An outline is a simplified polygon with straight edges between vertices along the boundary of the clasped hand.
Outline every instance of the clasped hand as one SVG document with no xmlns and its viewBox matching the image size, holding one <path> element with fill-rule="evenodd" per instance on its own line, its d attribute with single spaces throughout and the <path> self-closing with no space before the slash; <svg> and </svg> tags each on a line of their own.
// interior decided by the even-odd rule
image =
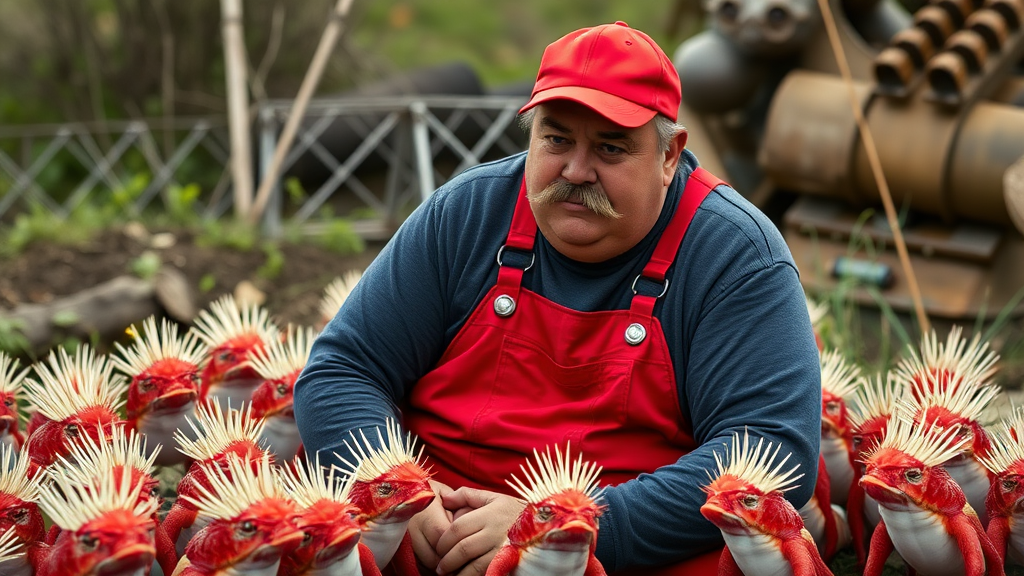
<svg viewBox="0 0 1024 576">
<path fill-rule="evenodd" d="M 408 527 L 416 557 L 420 563 L 440 574 L 456 574 L 460 576 L 484 575 L 491 560 L 504 543 L 509 529 L 526 505 L 520 500 L 507 495 L 464 487 L 457 490 L 439 482 L 430 481 L 436 495 L 433 502 L 424 510 L 412 518 Z"/>
</svg>

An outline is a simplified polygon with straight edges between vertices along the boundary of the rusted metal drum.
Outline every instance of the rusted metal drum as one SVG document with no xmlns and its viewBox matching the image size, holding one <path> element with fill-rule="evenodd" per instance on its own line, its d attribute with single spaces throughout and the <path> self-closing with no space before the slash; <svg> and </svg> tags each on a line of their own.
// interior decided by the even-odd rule
<svg viewBox="0 0 1024 576">
<path fill-rule="evenodd" d="M 1004 186 L 1007 170 L 1024 155 L 1024 109 L 985 100 L 965 110 L 954 110 L 920 99 L 901 99 L 872 96 L 870 83 L 855 83 L 855 90 L 877 147 L 884 172 L 895 203 L 952 220 L 965 219 L 1002 224 L 1011 223 Z M 779 87 L 769 112 L 760 160 L 766 173 L 777 186 L 805 193 L 843 198 L 855 205 L 877 205 L 880 196 L 857 130 L 846 86 L 840 77 L 794 70 Z"/>
</svg>

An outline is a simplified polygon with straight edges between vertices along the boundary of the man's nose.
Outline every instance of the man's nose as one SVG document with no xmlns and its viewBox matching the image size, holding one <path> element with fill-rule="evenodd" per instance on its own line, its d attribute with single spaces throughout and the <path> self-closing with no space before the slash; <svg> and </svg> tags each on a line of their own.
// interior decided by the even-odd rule
<svg viewBox="0 0 1024 576">
<path fill-rule="evenodd" d="M 562 171 L 561 175 L 567 182 L 578 185 L 581 184 L 596 183 L 596 172 L 593 167 L 593 158 L 591 152 L 584 147 L 576 147 L 568 157 Z"/>
</svg>

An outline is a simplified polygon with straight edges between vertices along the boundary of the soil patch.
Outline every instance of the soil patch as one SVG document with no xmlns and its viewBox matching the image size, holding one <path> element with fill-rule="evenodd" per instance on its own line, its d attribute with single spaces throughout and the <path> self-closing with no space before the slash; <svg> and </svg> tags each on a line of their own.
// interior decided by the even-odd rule
<svg viewBox="0 0 1024 576">
<path fill-rule="evenodd" d="M 146 262 L 152 264 L 154 259 L 181 272 L 187 280 L 196 309 L 201 309 L 220 296 L 233 292 L 240 283 L 248 281 L 266 296 L 265 305 L 279 324 L 315 325 L 318 318 L 318 306 L 325 286 L 337 276 L 351 269 L 364 270 L 382 247 L 383 243 L 369 243 L 363 253 L 344 255 L 316 245 L 283 243 L 277 244 L 277 265 L 268 267 L 268 252 L 259 247 L 249 250 L 198 245 L 196 232 L 181 230 L 147 231 L 136 225 L 106 229 L 86 243 L 73 246 L 35 242 L 14 258 L 0 259 L 0 309 L 10 309 L 25 303 L 43 303 L 78 292 L 120 276 L 133 274 L 133 269 Z"/>
</svg>

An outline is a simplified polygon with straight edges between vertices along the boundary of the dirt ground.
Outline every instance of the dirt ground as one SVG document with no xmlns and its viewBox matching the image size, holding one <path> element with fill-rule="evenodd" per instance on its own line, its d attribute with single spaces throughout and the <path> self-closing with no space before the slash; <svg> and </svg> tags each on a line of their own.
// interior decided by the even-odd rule
<svg viewBox="0 0 1024 576">
<path fill-rule="evenodd" d="M 196 233 L 180 231 L 150 232 L 136 227 L 108 229 L 83 245 L 67 246 L 39 243 L 30 245 L 14 259 L 0 259 L 0 310 L 9 310 L 23 303 L 45 303 L 99 284 L 122 275 L 131 275 L 133 263 L 147 251 L 157 255 L 163 264 L 175 268 L 184 275 L 197 309 L 203 308 L 221 295 L 234 292 L 239 283 L 248 281 L 266 296 L 265 305 L 279 323 L 315 324 L 323 288 L 335 277 L 350 269 L 364 270 L 383 246 L 378 243 L 369 244 L 363 253 L 351 255 L 342 255 L 318 246 L 306 244 L 280 244 L 279 249 L 284 258 L 280 272 L 271 278 L 262 277 L 257 271 L 267 260 L 267 254 L 259 248 L 244 251 L 223 247 L 204 247 L 196 244 Z"/>
</svg>

